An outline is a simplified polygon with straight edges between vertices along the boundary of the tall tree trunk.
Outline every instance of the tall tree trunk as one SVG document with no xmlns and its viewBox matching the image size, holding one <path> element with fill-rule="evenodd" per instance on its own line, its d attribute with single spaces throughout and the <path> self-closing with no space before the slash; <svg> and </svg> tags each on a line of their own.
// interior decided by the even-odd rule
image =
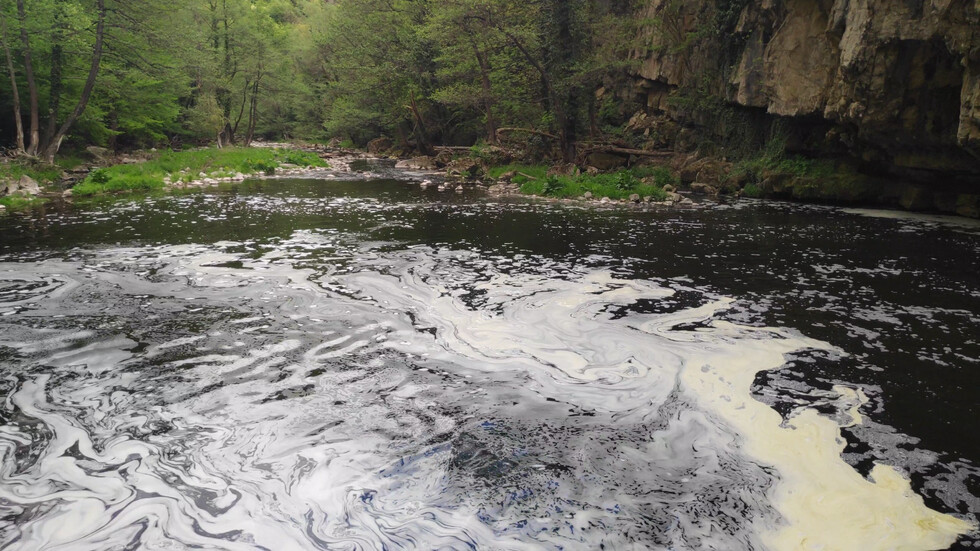
<svg viewBox="0 0 980 551">
<path fill-rule="evenodd" d="M 96 28 L 96 39 L 92 55 L 90 70 L 78 102 L 72 112 L 54 135 L 45 149 L 43 156 L 47 162 L 53 163 L 55 157 L 67 132 L 84 111 L 90 98 L 99 72 L 103 48 L 106 12 L 105 0 L 97 0 L 98 20 Z"/>
<path fill-rule="evenodd" d="M 576 44 L 572 31 L 574 4 L 568 0 L 549 0 L 554 23 L 557 27 L 553 39 L 545 42 L 551 54 L 546 56 L 551 60 L 550 69 L 553 74 L 567 74 L 573 66 L 577 57 Z M 570 163 L 575 161 L 577 134 L 576 114 L 578 105 L 578 96 L 576 88 L 566 81 L 555 101 L 561 105 L 562 117 L 555 120 L 559 125 L 559 134 L 563 160 Z"/>
<path fill-rule="evenodd" d="M 418 140 L 417 146 L 421 154 L 426 155 L 431 155 L 433 151 L 429 141 L 427 129 L 418 107 L 414 92 L 410 95 L 410 101 L 409 108 L 416 120 L 416 136 Z"/>
<path fill-rule="evenodd" d="M 475 41 L 471 38 L 471 45 L 480 68 L 484 108 L 487 121 L 486 120 L 488 143 L 493 145 L 497 145 L 497 125 L 494 114 L 492 92 L 492 85 L 490 79 L 490 67 L 485 54 L 481 52 Z"/>
<path fill-rule="evenodd" d="M 6 21 L 2 10 L 0 10 L 0 28 L 2 28 L 2 43 L 6 58 L 7 66 L 11 83 L 13 106 L 16 134 L 16 150 L 18 154 L 22 154 L 26 153 L 24 139 L 23 122 L 20 107 L 20 98 L 12 56 L 9 47 Z"/>
<path fill-rule="evenodd" d="M 498 24 L 497 28 L 518 49 L 533 68 L 538 71 L 547 94 L 554 118 L 559 130 L 558 134 L 560 150 L 564 161 L 571 162 L 575 161 L 574 121 L 571 121 L 572 132 L 568 133 L 569 120 L 566 115 L 565 106 L 555 87 L 551 74 L 532 54 L 521 40 Z"/>
<path fill-rule="evenodd" d="M 245 146 L 249 146 L 253 140 L 258 117 L 258 95 L 261 78 L 261 74 L 257 76 L 257 77 L 254 83 L 251 98 L 247 132 L 245 140 Z"/>
<path fill-rule="evenodd" d="M 25 76 L 27 80 L 29 95 L 30 120 L 29 141 L 25 150 L 28 155 L 36 155 L 39 147 L 39 130 L 40 122 L 39 118 L 38 91 L 33 68 L 31 51 L 27 28 L 27 19 L 24 6 L 24 0 L 17 0 L 18 17 L 20 22 L 20 35 L 22 44 L 25 67 Z"/>
<path fill-rule="evenodd" d="M 237 117 L 233 126 L 233 131 L 236 135 L 238 132 L 239 125 L 243 117 L 245 110 L 246 104 L 249 104 L 248 95 L 249 92 L 252 88 L 251 84 L 251 80 L 246 78 L 243 90 L 241 105 L 239 113 Z"/>
<path fill-rule="evenodd" d="M 56 41 L 52 47 L 52 54 L 50 76 L 50 88 L 47 127 L 43 138 L 44 150 L 51 144 L 57 129 L 57 122 L 61 99 L 62 87 L 63 48 L 56 38 Z"/>
</svg>

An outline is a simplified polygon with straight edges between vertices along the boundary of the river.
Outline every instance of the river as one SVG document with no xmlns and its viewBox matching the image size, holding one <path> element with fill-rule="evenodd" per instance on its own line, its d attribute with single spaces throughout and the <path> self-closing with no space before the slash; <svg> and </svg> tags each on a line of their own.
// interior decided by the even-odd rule
<svg viewBox="0 0 980 551">
<path fill-rule="evenodd" d="M 378 166 L 370 173 L 259 180 L 167 195 L 66 203 L 0 216 L 0 550 L 267 549 L 935 549 L 980 547 L 980 403 L 980 226 L 968 220 L 751 201 L 683 209 L 604 207 L 422 189 L 406 175 Z"/>
</svg>

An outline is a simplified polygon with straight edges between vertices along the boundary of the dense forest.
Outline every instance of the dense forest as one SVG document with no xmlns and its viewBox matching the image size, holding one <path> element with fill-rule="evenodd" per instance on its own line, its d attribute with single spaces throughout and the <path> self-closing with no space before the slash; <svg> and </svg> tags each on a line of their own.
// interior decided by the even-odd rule
<svg viewBox="0 0 980 551">
<path fill-rule="evenodd" d="M 522 162 L 610 170 L 649 161 L 655 151 L 684 184 L 704 183 L 709 194 L 742 194 L 847 203 L 872 203 L 980 217 L 980 48 L 980 8 L 963 0 L 939 4 L 789 0 L 763 4 L 734 0 L 462 0 L 132 0 L 8 0 L 0 5 L 6 76 L 0 79 L 0 144 L 14 154 L 53 162 L 57 154 L 101 145 L 114 152 L 248 144 L 257 138 L 363 147 L 395 156 L 434 155 L 436 146 L 507 145 Z"/>
<path fill-rule="evenodd" d="M 11 147 L 50 158 L 63 146 L 101 145 L 119 149 L 198 143 L 247 144 L 255 138 L 320 140 L 338 138 L 360 145 L 385 134 L 406 148 L 425 150 L 435 143 L 471 144 L 481 140 L 490 143 L 512 130 L 559 141 L 564 152 L 585 134 L 599 132 L 605 118 L 622 116 L 623 109 L 596 99 L 605 78 L 623 77 L 636 27 L 635 8 L 630 2 L 471 0 L 340 0 L 178 0 L 174 2 L 98 0 L 17 0 L 3 3 L 3 40 L 7 72 L 2 84 L 3 142 Z"/>
</svg>

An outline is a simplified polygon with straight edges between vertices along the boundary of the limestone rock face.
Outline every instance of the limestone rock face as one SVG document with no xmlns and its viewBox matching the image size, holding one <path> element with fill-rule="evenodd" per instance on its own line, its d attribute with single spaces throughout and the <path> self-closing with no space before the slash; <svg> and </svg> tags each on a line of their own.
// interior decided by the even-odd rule
<svg viewBox="0 0 980 551">
<path fill-rule="evenodd" d="M 672 90 L 702 88 L 705 75 L 714 80 L 711 92 L 733 104 L 778 117 L 819 122 L 822 136 L 868 162 L 911 172 L 954 174 L 980 178 L 980 0 L 767 0 L 743 2 L 648 0 L 646 20 L 659 22 L 647 28 L 648 47 L 635 54 L 640 58 L 638 90 L 645 96 L 648 111 L 671 111 L 665 98 Z M 707 38 L 683 41 L 690 36 Z"/>
</svg>

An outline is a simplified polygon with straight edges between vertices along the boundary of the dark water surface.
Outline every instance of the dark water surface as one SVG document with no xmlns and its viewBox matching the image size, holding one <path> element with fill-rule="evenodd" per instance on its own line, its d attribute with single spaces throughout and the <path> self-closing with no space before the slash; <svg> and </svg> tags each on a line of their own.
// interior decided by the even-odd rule
<svg viewBox="0 0 980 551">
<path fill-rule="evenodd" d="M 821 207 L 749 202 L 676 210 L 607 209 L 423 190 L 403 180 L 265 180 L 177 195 L 54 205 L 26 214 L 0 216 L 0 503 L 0 549 L 691 549 L 937 549 L 980 546 L 975 526 L 980 512 L 980 227 L 966 220 L 951 224 L 926 217 L 882 217 Z"/>
</svg>

